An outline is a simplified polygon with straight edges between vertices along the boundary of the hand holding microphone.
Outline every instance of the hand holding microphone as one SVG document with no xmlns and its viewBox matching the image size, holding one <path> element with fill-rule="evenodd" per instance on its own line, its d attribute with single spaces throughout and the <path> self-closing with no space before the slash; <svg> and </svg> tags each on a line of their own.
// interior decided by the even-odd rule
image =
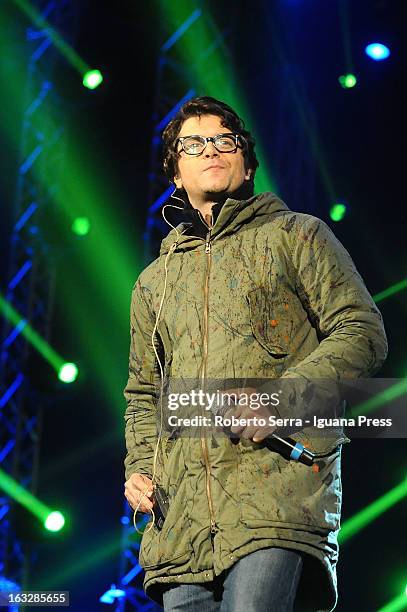
<svg viewBox="0 0 407 612">
<path fill-rule="evenodd" d="M 270 411 L 267 407 L 261 405 L 255 409 L 250 406 L 250 396 L 254 394 L 258 395 L 257 389 L 249 387 L 239 389 L 232 389 L 225 391 L 225 394 L 236 397 L 237 401 L 233 408 L 227 407 L 218 408 L 216 413 L 221 414 L 225 419 L 235 417 L 239 422 L 230 426 L 230 431 L 240 437 L 251 440 L 256 443 L 264 442 L 264 445 L 271 450 L 276 451 L 283 455 L 286 459 L 297 461 L 311 467 L 314 461 L 314 455 L 301 444 L 290 437 L 286 437 L 282 438 L 275 433 L 278 427 L 269 423 Z M 241 398 L 247 398 L 248 401 L 241 402 Z"/>
</svg>

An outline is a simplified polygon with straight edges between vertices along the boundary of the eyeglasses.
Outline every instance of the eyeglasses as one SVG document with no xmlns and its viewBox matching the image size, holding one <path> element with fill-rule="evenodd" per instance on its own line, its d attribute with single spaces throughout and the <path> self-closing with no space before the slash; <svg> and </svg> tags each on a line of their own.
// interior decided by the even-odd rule
<svg viewBox="0 0 407 612">
<path fill-rule="evenodd" d="M 213 136 L 215 137 L 207 137 L 199 135 L 195 135 L 180 137 L 176 140 L 175 144 L 177 147 L 178 141 L 181 145 L 181 149 L 188 155 L 200 155 L 206 147 L 209 141 L 213 142 L 214 147 L 220 152 L 233 152 L 240 146 L 239 139 L 242 137 L 238 134 L 230 133 L 223 133 Z"/>
</svg>

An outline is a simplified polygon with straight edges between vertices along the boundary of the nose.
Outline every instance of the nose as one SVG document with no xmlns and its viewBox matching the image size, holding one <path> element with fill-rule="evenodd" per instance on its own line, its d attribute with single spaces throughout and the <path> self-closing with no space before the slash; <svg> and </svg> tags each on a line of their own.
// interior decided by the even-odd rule
<svg viewBox="0 0 407 612">
<path fill-rule="evenodd" d="M 213 142 L 211 141 L 210 140 L 207 144 L 207 145 L 204 152 L 204 157 L 208 157 L 219 156 L 219 153 L 215 147 Z"/>
</svg>

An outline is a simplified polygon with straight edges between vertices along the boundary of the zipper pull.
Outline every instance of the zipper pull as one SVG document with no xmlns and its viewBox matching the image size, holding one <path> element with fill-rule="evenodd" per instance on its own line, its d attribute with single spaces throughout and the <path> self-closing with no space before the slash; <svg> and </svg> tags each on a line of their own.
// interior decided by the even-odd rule
<svg viewBox="0 0 407 612">
<path fill-rule="evenodd" d="M 211 527 L 210 531 L 213 537 L 215 535 L 217 531 L 216 526 L 216 525 L 213 521 L 212 519 L 211 522 Z"/>
<path fill-rule="evenodd" d="M 211 252 L 211 246 L 210 242 L 211 236 L 211 231 L 209 231 L 206 238 L 205 245 L 205 253 L 208 254 Z"/>
</svg>

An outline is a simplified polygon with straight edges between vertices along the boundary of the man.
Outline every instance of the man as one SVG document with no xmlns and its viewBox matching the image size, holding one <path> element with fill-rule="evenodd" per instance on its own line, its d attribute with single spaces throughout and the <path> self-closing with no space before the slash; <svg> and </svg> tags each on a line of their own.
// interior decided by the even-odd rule
<svg viewBox="0 0 407 612">
<path fill-rule="evenodd" d="M 280 455 L 261 444 L 267 434 L 247 425 L 233 428 L 241 436 L 237 444 L 228 437 L 161 437 L 163 378 L 208 380 L 297 379 L 303 380 L 366 377 L 376 372 L 386 358 L 387 346 L 381 316 L 346 251 L 322 221 L 310 215 L 291 212 L 272 192 L 253 196 L 253 181 L 258 164 L 252 137 L 231 107 L 208 96 L 187 101 L 164 131 L 164 170 L 174 184 L 188 220 L 172 230 L 162 242 L 160 256 L 140 274 L 132 294 L 130 366 L 126 390 L 126 498 L 135 510 L 158 513 L 155 484 L 161 485 L 170 503 L 162 528 L 150 521 L 144 531 L 139 560 L 146 573 L 144 583 L 147 594 L 169 610 L 266 610 L 287 612 L 292 609 L 330 611 L 337 603 L 336 569 L 341 505 L 340 446 L 350 440 L 341 434 L 325 439 L 306 429 L 296 435 L 319 458 L 318 471 Z"/>
</svg>

